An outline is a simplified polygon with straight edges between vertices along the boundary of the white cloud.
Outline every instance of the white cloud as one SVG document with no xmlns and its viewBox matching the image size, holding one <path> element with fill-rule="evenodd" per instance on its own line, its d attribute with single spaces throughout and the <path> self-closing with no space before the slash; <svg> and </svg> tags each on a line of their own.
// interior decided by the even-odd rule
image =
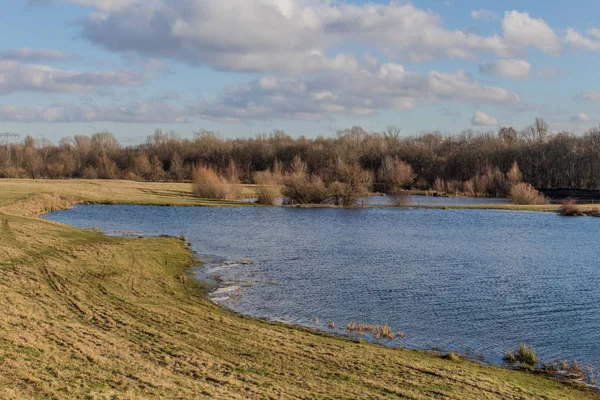
<svg viewBox="0 0 600 400">
<path fill-rule="evenodd" d="M 582 35 L 573 29 L 569 27 L 565 38 L 565 42 L 575 48 L 589 51 L 600 52 L 600 30 L 596 29 L 590 29 L 586 31 L 588 38 Z"/>
<path fill-rule="evenodd" d="M 138 85 L 151 78 L 154 74 L 151 70 L 140 72 L 132 70 L 115 70 L 99 72 L 86 72 L 57 69 L 49 66 L 33 64 L 24 64 L 20 62 L 11 60 L 0 60 L 0 94 L 8 94 L 21 91 L 53 92 L 70 93 L 80 93 L 100 87 L 113 86 L 125 86 Z"/>
<path fill-rule="evenodd" d="M 600 101 L 600 91 L 588 91 L 579 93 L 575 96 L 575 100 L 582 101 L 590 101 L 595 102 Z"/>
<path fill-rule="evenodd" d="M 522 13 L 514 10 L 505 12 L 504 18 L 502 22 L 506 44 L 511 48 L 523 50 L 530 46 L 536 47 L 553 56 L 559 56 L 561 52 L 561 44 L 559 38 L 549 25 L 541 18 L 534 19 L 527 13 Z"/>
<path fill-rule="evenodd" d="M 263 77 L 246 84 L 231 88 L 216 99 L 202 99 L 192 106 L 193 113 L 203 118 L 234 122 L 246 120 L 269 120 L 282 118 L 318 120 L 331 118 L 335 114 L 358 115 L 367 115 L 374 114 L 381 110 L 395 110 L 400 112 L 411 109 L 420 103 L 429 103 L 439 101 L 458 101 L 477 104 L 483 103 L 512 105 L 522 103 L 519 96 L 503 88 L 483 85 L 473 80 L 463 70 L 453 74 L 431 71 L 427 77 L 405 70 L 402 65 L 390 63 L 380 65 L 361 67 L 345 73 L 331 72 L 306 79 L 296 78 Z"/>
<path fill-rule="evenodd" d="M 21 48 L 16 49 L 9 49 L 0 51 L 0 60 L 8 60 L 28 62 L 38 62 L 67 61 L 73 60 L 77 56 L 55 49 L 43 49 Z"/>
<path fill-rule="evenodd" d="M 592 121 L 592 118 L 584 112 L 580 112 L 575 115 L 570 117 L 570 122 L 583 123 Z"/>
<path fill-rule="evenodd" d="M 503 59 L 499 60 L 480 64 L 480 72 L 507 77 L 515 80 L 528 78 L 531 70 L 531 65 L 527 60 L 513 59 Z"/>
<path fill-rule="evenodd" d="M 490 10 L 481 9 L 477 10 L 472 10 L 471 13 L 471 17 L 475 19 L 488 22 L 492 21 L 496 21 L 500 19 L 498 13 L 494 11 Z"/>
<path fill-rule="evenodd" d="M 480 111 L 476 111 L 471 120 L 471 124 L 475 126 L 495 126 L 499 125 L 499 123 L 498 119 L 494 117 Z"/>
<path fill-rule="evenodd" d="M 173 107 L 164 98 L 153 98 L 144 102 L 125 105 L 100 106 L 96 105 L 84 105 L 80 106 L 62 103 L 57 103 L 47 106 L 28 106 L 0 105 L 0 122 L 44 122 L 48 123 L 93 122 L 145 123 L 177 123 L 188 122 L 187 110 Z"/>
<path fill-rule="evenodd" d="M 426 61 L 444 57 L 475 59 L 483 52 L 510 57 L 531 45 L 557 56 L 560 52 L 560 41 L 544 20 L 531 18 L 529 14 L 512 11 L 506 13 L 503 21 L 504 37 L 497 34 L 485 36 L 466 31 L 447 29 L 440 15 L 404 2 L 350 4 L 343 1 L 321 0 L 174 0 L 54 0 L 72 3 L 91 8 L 90 14 L 80 23 L 81 35 L 92 42 L 112 51 L 122 53 L 133 52 L 151 57 L 176 59 L 193 65 L 205 65 L 224 70 L 276 73 L 298 73 L 319 71 L 333 62 L 328 55 L 343 46 L 366 46 L 379 51 L 391 60 Z M 490 11 L 477 10 L 472 13 L 477 18 L 490 17 Z M 34 4 L 53 2 L 53 0 L 35 0 Z"/>
<path fill-rule="evenodd" d="M 592 29 L 588 29 L 587 32 L 588 35 L 594 37 L 598 39 L 600 39 L 600 29 L 596 28 L 590 28 Z"/>
</svg>

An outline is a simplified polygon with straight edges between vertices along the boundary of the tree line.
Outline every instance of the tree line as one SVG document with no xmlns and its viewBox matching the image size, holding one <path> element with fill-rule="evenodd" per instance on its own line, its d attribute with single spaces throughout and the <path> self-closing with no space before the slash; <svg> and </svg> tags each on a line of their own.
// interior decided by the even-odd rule
<svg viewBox="0 0 600 400">
<path fill-rule="evenodd" d="M 192 180 L 196 167 L 208 168 L 221 177 L 226 177 L 242 183 L 256 183 L 269 178 L 258 172 L 277 171 L 291 176 L 304 174 L 305 179 L 333 183 L 341 175 L 353 176 L 375 190 L 391 192 L 395 188 L 433 190 L 448 193 L 470 193 L 482 195 L 505 195 L 510 179 L 507 175 L 516 164 L 522 181 L 538 188 L 573 188 L 600 189 L 600 127 L 578 135 L 568 132 L 551 133 L 545 121 L 537 118 L 535 122 L 520 132 L 511 127 L 503 127 L 496 132 L 478 133 L 468 131 L 449 136 L 434 132 L 410 137 L 402 135 L 399 129 L 390 128 L 383 132 L 369 132 L 357 126 L 339 131 L 334 137 L 294 138 L 279 130 L 249 138 L 223 138 L 210 131 L 201 130 L 191 139 L 157 130 L 142 145 L 122 146 L 114 135 L 108 132 L 62 138 L 57 145 L 30 137 L 8 149 L 0 145 L 0 176 L 7 178 L 59 178 L 120 179 L 154 181 L 181 181 Z"/>
</svg>

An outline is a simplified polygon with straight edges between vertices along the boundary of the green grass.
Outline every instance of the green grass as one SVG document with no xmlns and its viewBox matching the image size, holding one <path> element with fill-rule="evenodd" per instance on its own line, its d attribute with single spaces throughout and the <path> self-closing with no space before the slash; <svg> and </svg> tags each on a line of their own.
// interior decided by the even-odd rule
<svg viewBox="0 0 600 400">
<path fill-rule="evenodd" d="M 361 341 L 344 339 L 320 332 L 243 317 L 224 310 L 207 300 L 198 283 L 188 277 L 189 267 L 195 263 L 184 241 L 174 238 L 131 239 L 105 236 L 90 230 L 83 230 L 38 219 L 0 213 L 0 387 L 0 398 L 88 398 L 92 399 L 201 398 L 241 399 L 252 398 L 403 398 L 422 399 L 440 397 L 455 399 L 509 398 L 518 399 L 586 399 L 599 398 L 591 390 L 573 383 L 562 383 L 538 373 L 515 371 L 458 359 L 448 360 L 437 354 L 403 349 L 392 349 Z M 52 208 L 58 196 L 39 196 L 34 209 Z M 113 200 L 107 193 L 106 202 Z"/>
</svg>

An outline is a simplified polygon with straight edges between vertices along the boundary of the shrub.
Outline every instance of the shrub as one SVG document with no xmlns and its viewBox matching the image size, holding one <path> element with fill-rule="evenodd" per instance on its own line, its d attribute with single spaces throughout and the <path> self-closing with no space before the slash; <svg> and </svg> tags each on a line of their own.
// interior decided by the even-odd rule
<svg viewBox="0 0 600 400">
<path fill-rule="evenodd" d="M 217 175 L 210 167 L 200 166 L 195 169 L 193 178 L 192 189 L 194 196 L 202 198 L 215 199 L 226 199 L 230 197 L 232 193 L 231 185 L 223 178 Z"/>
<path fill-rule="evenodd" d="M 576 200 L 571 198 L 568 198 L 562 202 L 561 206 L 559 211 L 560 215 L 567 216 L 580 216 L 584 215 L 584 213 L 578 209 Z"/>
<path fill-rule="evenodd" d="M 471 195 L 475 194 L 474 185 L 473 181 L 471 178 L 463 183 L 463 193 Z"/>
<path fill-rule="evenodd" d="M 415 175 L 411 166 L 401 160 L 397 157 L 393 158 L 388 155 L 383 161 L 381 166 L 378 171 L 378 179 L 384 186 L 386 193 L 390 193 L 393 191 L 409 187 L 414 181 Z"/>
<path fill-rule="evenodd" d="M 329 188 L 330 195 L 336 205 L 347 206 L 352 206 L 357 204 L 358 199 L 369 195 L 372 183 L 372 174 L 368 171 L 363 170 L 358 163 L 347 163 L 339 158 L 334 165 L 332 170 Z"/>
<path fill-rule="evenodd" d="M 0 177 L 7 178 L 21 178 L 26 176 L 26 171 L 22 168 L 15 166 L 8 165 L 0 169 Z"/>
<path fill-rule="evenodd" d="M 92 166 L 87 166 L 83 169 L 82 174 L 82 178 L 85 179 L 98 179 L 98 172 L 96 168 Z"/>
<path fill-rule="evenodd" d="M 270 171 L 262 171 L 254 174 L 254 181 L 257 185 L 255 189 L 258 199 L 258 203 L 268 205 L 275 205 L 277 201 L 281 196 L 281 190 L 280 186 L 281 180 L 281 175 L 278 173 Z"/>
<path fill-rule="evenodd" d="M 506 175 L 506 179 L 509 189 L 521 182 L 522 182 L 523 178 L 523 176 L 518 165 L 516 161 L 515 161 L 512 166 L 510 170 L 508 171 Z"/>
<path fill-rule="evenodd" d="M 305 173 L 293 173 L 285 178 L 284 195 L 289 199 L 290 203 L 303 204 L 320 204 L 326 201 L 329 196 L 328 191 L 325 184 L 321 178 L 315 175 L 308 175 Z"/>
<path fill-rule="evenodd" d="M 444 180 L 438 177 L 437 177 L 432 188 L 435 192 L 442 193 L 442 194 L 446 192 L 446 185 Z"/>
<path fill-rule="evenodd" d="M 548 202 L 547 198 L 529 184 L 525 183 L 519 183 L 512 187 L 510 194 L 511 199 L 513 204 L 520 205 L 536 205 L 547 204 Z"/>
</svg>

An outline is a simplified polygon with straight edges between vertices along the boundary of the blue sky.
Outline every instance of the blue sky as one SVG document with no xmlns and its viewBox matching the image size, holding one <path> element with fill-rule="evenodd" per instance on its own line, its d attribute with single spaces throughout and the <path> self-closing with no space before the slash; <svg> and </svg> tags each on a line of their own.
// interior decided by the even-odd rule
<svg viewBox="0 0 600 400">
<path fill-rule="evenodd" d="M 600 2 L 579 0 L 576 5 L 559 1 L 437 1 L 229 0 L 16 0 L 4 4 L 0 22 L 0 130 L 57 140 L 61 137 L 109 130 L 125 144 L 139 143 L 157 127 L 187 136 L 200 129 L 213 129 L 228 137 L 244 137 L 280 128 L 295 136 L 333 135 L 337 129 L 359 124 L 369 130 L 382 130 L 393 124 L 407 135 L 435 130 L 452 134 L 467 129 L 487 132 L 508 124 L 520 129 L 538 116 L 546 118 L 553 131 L 569 130 L 578 134 L 599 124 L 600 112 L 600 24 L 594 16 L 600 15 Z"/>
</svg>

